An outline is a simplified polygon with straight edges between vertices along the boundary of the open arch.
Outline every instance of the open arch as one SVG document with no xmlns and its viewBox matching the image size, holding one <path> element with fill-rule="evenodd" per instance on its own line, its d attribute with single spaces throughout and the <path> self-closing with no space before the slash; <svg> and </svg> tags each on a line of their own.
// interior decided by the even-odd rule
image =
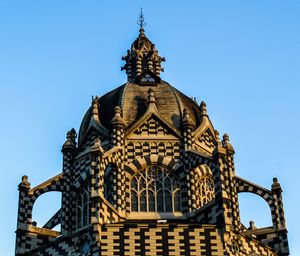
<svg viewBox="0 0 300 256">
<path fill-rule="evenodd" d="M 61 219 L 60 219 L 61 197 L 61 192 L 54 191 L 50 191 L 37 198 L 33 206 L 32 213 L 32 225 L 56 230 L 57 231 L 59 231 Z"/>
<path fill-rule="evenodd" d="M 250 221 L 254 221 L 254 225 L 259 228 L 262 227 L 267 227 L 272 226 L 272 216 L 270 207 L 263 198 L 262 198 L 256 194 L 246 191 L 247 192 L 242 192 L 238 193 L 239 208 L 240 210 L 240 216 L 242 224 L 247 228 L 250 226 Z"/>
<path fill-rule="evenodd" d="M 235 178 L 236 188 L 238 193 L 245 192 L 247 192 L 252 193 L 257 195 L 266 201 L 269 205 L 271 208 L 273 205 L 273 203 L 272 192 L 265 188 L 259 186 L 248 181 L 237 176 Z"/>
</svg>

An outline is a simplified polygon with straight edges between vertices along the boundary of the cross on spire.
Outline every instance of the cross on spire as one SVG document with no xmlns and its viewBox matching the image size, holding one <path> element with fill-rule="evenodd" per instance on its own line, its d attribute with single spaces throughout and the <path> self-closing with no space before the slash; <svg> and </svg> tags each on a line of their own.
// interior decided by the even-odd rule
<svg viewBox="0 0 300 256">
<path fill-rule="evenodd" d="M 145 25 L 146 27 L 146 23 L 144 17 L 142 8 L 141 8 L 138 21 L 137 20 L 137 24 L 140 26 L 141 30 Z"/>
</svg>

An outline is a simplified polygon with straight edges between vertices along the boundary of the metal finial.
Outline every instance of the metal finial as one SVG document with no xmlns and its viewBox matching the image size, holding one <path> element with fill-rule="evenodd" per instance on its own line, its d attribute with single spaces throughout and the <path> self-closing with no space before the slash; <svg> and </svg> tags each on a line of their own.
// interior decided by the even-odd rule
<svg viewBox="0 0 300 256">
<path fill-rule="evenodd" d="M 141 8 L 138 21 L 137 20 L 137 24 L 140 26 L 141 30 L 145 25 L 146 27 L 146 23 L 144 17 L 142 8 Z"/>
</svg>

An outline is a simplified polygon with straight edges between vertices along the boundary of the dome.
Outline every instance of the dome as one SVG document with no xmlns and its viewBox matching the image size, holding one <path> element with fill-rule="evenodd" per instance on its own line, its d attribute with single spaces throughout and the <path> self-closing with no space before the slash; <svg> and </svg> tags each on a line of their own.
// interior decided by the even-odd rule
<svg viewBox="0 0 300 256">
<path fill-rule="evenodd" d="M 161 80 L 160 75 L 164 70 L 161 64 L 166 59 L 160 56 L 154 44 L 147 38 L 143 26 L 139 31 L 139 36 L 132 44 L 126 55 L 121 59 L 125 61 L 125 65 L 121 69 L 126 71 L 127 77 L 127 83 L 106 94 L 99 98 L 93 99 L 93 106 L 87 112 L 84 117 L 80 128 L 78 141 L 80 146 L 83 139 L 89 128 L 93 116 L 97 126 L 108 139 L 110 135 L 110 125 L 112 120 L 115 115 L 115 110 L 116 106 L 120 107 L 121 111 L 120 115 L 123 120 L 127 130 L 133 125 L 146 113 L 148 106 L 148 95 L 150 87 L 154 95 L 156 108 L 161 118 L 171 127 L 178 131 L 176 133 L 181 133 L 183 124 L 189 123 L 193 126 L 197 127 L 200 122 L 200 108 L 195 101 L 177 90 L 166 82 Z"/>
<path fill-rule="evenodd" d="M 198 126 L 200 122 L 200 107 L 196 102 L 179 91 L 166 82 L 161 80 L 160 82 L 154 85 L 142 85 L 129 82 L 121 86 L 97 99 L 98 105 L 98 118 L 102 126 L 108 130 L 110 130 L 110 123 L 114 116 L 114 108 L 119 105 L 122 111 L 122 116 L 127 129 L 140 119 L 147 110 L 148 89 L 152 88 L 155 98 L 157 108 L 160 114 L 170 126 L 180 131 L 183 123 L 183 116 L 184 108 L 188 112 L 192 123 L 196 126 Z M 84 117 L 80 128 L 79 137 L 79 143 L 87 130 L 92 116 L 92 107 L 90 107 Z"/>
</svg>

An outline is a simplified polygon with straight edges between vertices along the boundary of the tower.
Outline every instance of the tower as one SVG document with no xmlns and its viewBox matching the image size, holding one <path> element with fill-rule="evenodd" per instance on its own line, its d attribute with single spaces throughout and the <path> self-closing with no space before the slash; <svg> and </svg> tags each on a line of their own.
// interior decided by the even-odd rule
<svg viewBox="0 0 300 256">
<path fill-rule="evenodd" d="M 19 201 L 16 237 L 16 255 L 171 255 L 289 255 L 287 236 L 282 200 L 282 189 L 276 177 L 269 189 L 261 187 L 236 175 L 234 164 L 234 148 L 231 144 L 228 135 L 224 134 L 221 140 L 209 117 L 207 107 L 203 101 L 200 105 L 161 79 L 162 63 L 165 59 L 160 56 L 155 46 L 145 35 L 144 22 L 141 15 L 139 35 L 123 58 L 125 64 L 122 69 L 126 71 L 128 82 L 100 97 L 94 97 L 89 108 L 84 116 L 78 133 L 73 129 L 67 132 L 66 140 L 62 147 L 63 163 L 62 173 L 32 188 L 27 176 L 23 176 L 19 188 Z M 248 229 L 241 224 L 239 212 L 238 193 L 251 192 L 263 198 L 269 206 L 271 211 L 273 227 L 256 228 L 253 222 Z M 59 191 L 62 195 L 61 209 L 42 227 L 37 227 L 32 217 L 32 210 L 36 199 L 49 191 Z M 51 229 L 58 224 L 62 224 L 60 233 Z"/>
</svg>

